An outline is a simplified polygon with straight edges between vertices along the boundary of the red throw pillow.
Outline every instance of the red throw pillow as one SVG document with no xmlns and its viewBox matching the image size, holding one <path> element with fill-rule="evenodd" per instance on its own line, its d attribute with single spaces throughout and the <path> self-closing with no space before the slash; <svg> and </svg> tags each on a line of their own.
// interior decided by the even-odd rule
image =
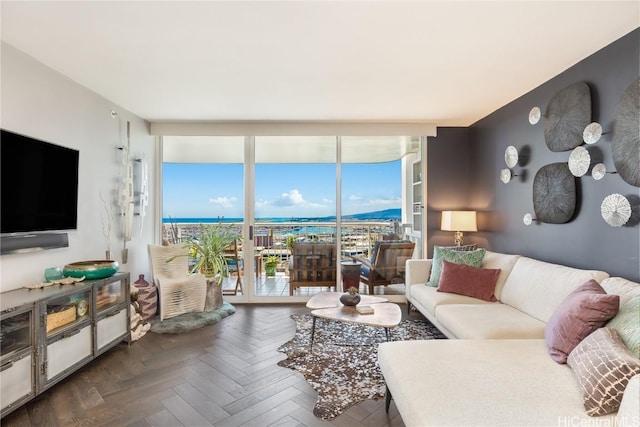
<svg viewBox="0 0 640 427">
<path fill-rule="evenodd" d="M 564 364 L 572 350 L 586 337 L 597 329 L 603 326 L 619 312 L 619 296 L 607 294 L 597 281 L 591 279 L 576 289 L 563 300 L 553 313 L 545 328 L 545 339 L 551 358 L 558 363 Z"/>
<path fill-rule="evenodd" d="M 442 270 L 437 289 L 437 291 L 459 294 L 476 298 L 491 302 L 497 301 L 494 292 L 498 277 L 500 273 L 501 269 L 489 269 L 476 267 L 465 264 L 458 264 L 443 260 Z"/>
</svg>

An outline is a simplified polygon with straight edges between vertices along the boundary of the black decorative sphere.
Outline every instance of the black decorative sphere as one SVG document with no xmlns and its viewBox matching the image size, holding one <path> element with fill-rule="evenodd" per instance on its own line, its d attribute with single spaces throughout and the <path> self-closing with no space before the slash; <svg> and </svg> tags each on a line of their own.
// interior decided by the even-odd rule
<svg viewBox="0 0 640 427">
<path fill-rule="evenodd" d="M 360 302 L 361 298 L 359 294 L 344 294 L 340 296 L 340 300 L 343 305 L 348 306 L 354 306 L 358 304 Z"/>
</svg>

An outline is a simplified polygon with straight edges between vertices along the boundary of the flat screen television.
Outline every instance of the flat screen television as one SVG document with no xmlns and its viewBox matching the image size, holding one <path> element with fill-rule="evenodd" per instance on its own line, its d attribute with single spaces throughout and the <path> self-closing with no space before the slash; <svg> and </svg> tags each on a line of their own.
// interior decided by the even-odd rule
<svg viewBox="0 0 640 427">
<path fill-rule="evenodd" d="M 61 146 L 2 129 L 0 136 L 0 226 L 2 235 L 11 235 L 15 233 L 27 233 L 43 231 L 77 230 L 78 181 L 79 151 Z"/>
</svg>

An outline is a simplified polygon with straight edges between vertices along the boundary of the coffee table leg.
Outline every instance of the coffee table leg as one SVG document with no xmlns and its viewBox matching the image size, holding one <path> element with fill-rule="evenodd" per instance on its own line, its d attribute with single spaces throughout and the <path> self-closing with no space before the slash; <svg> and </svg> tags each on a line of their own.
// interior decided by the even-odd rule
<svg viewBox="0 0 640 427">
<path fill-rule="evenodd" d="M 313 345 L 314 339 L 315 328 L 316 324 L 316 319 L 318 319 L 314 316 L 313 315 L 312 327 L 310 343 L 310 352 L 312 352 Z"/>
</svg>

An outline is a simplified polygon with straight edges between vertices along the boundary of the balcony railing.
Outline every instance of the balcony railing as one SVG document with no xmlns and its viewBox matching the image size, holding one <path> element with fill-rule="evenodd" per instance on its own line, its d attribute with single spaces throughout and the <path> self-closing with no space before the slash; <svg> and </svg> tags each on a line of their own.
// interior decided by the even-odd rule
<svg viewBox="0 0 640 427">
<path fill-rule="evenodd" d="M 256 279 L 254 292 L 256 296 L 270 296 L 285 297 L 289 295 L 289 259 L 291 255 L 286 243 L 290 236 L 299 241 L 336 242 L 337 231 L 335 222 L 320 222 L 316 221 L 302 222 L 290 221 L 292 222 L 259 222 L 255 223 L 254 244 L 256 250 L 255 265 Z M 368 258 L 376 240 L 393 239 L 400 237 L 400 223 L 393 221 L 346 221 L 341 223 L 340 250 L 342 260 L 348 259 L 349 255 L 357 255 Z M 163 224 L 162 235 L 166 243 L 173 244 L 179 243 L 190 237 L 197 237 L 200 229 L 200 223 L 176 223 L 172 224 Z M 280 259 L 275 276 L 267 278 L 266 269 L 261 266 L 268 255 L 277 255 Z M 327 289 L 326 287 L 304 287 L 296 290 L 298 296 L 309 296 Z M 395 285 L 378 290 L 387 294 L 404 294 L 403 285 Z M 236 277 L 229 276 L 222 285 L 234 289 Z M 242 231 L 243 223 L 228 223 L 239 235 Z M 366 293 L 366 285 L 361 285 L 361 291 Z"/>
<path fill-rule="evenodd" d="M 297 241 L 337 242 L 337 234 L 336 222 L 303 221 L 305 222 L 291 221 L 289 222 L 256 222 L 254 229 L 254 246 L 263 251 L 264 255 L 273 255 L 280 256 L 283 260 L 290 255 L 287 245 L 287 240 L 290 235 Z M 400 224 L 395 221 L 343 221 L 341 225 L 340 242 L 340 250 L 343 255 L 358 255 L 369 256 L 375 241 L 400 234 Z M 165 242 L 175 244 L 191 237 L 198 237 L 200 223 L 178 223 L 168 224 L 164 223 L 162 227 L 162 235 Z M 233 227 L 238 234 L 242 233 L 243 223 L 229 223 L 228 227 Z"/>
</svg>

